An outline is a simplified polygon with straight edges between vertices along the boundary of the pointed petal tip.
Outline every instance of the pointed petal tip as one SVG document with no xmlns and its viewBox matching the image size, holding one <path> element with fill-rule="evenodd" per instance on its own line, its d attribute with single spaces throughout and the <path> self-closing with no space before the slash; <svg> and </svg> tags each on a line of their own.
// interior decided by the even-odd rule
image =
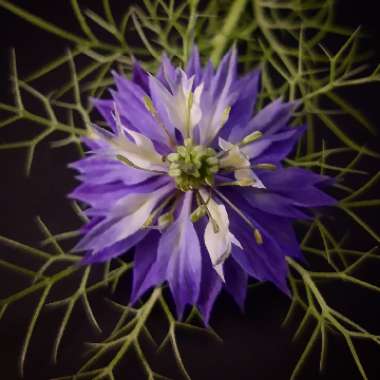
<svg viewBox="0 0 380 380">
<path fill-rule="evenodd" d="M 224 277 L 223 263 L 219 263 L 219 264 L 213 266 L 214 269 L 224 284 L 225 282 L 226 284 L 225 275 Z"/>
<path fill-rule="evenodd" d="M 209 323 L 211 315 L 211 310 L 204 310 L 203 308 L 199 307 L 198 306 L 199 312 L 202 318 L 202 322 L 203 322 L 206 328 L 210 327 L 210 323 Z"/>
</svg>

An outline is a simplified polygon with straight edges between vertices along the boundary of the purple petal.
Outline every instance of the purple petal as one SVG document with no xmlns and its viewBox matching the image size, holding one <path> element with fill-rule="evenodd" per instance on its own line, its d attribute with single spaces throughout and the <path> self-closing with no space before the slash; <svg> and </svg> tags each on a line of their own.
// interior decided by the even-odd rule
<svg viewBox="0 0 380 380">
<path fill-rule="evenodd" d="M 204 67 L 201 80 L 204 84 L 204 91 L 209 90 L 209 89 L 211 85 L 212 79 L 214 75 L 214 69 L 212 64 L 211 61 L 208 61 L 207 65 Z"/>
<path fill-rule="evenodd" d="M 292 113 L 296 105 L 295 103 L 283 103 L 280 98 L 268 104 L 265 108 L 258 112 L 244 128 L 233 128 L 229 137 L 229 141 L 234 142 L 241 141 L 246 136 L 255 131 L 260 131 L 268 135 L 275 133 L 286 127 L 292 115 Z"/>
<path fill-rule="evenodd" d="M 154 106 L 157 111 L 158 116 L 161 122 L 172 137 L 175 136 L 174 127 L 171 122 L 166 108 L 164 99 L 167 99 L 170 95 L 169 91 L 165 87 L 157 78 L 150 76 L 149 79 L 149 84 L 152 101 Z"/>
<path fill-rule="evenodd" d="M 247 292 L 248 277 L 246 272 L 231 256 L 224 264 L 224 270 L 226 282 L 225 287 L 227 291 L 231 294 L 235 301 L 239 306 L 242 312 L 244 309 L 244 305 Z"/>
<path fill-rule="evenodd" d="M 154 176 L 154 173 L 130 167 L 113 158 L 103 158 L 96 155 L 92 155 L 69 165 L 69 167 L 76 169 L 82 174 L 78 177 L 81 181 L 91 185 L 100 185 L 120 181 L 126 185 L 134 185 L 142 182 Z"/>
<path fill-rule="evenodd" d="M 315 187 L 308 187 L 304 186 L 300 192 L 300 190 L 296 191 L 288 191 L 284 194 L 291 200 L 295 206 L 311 208 L 316 207 L 329 206 L 333 206 L 337 204 L 336 198 L 335 199 L 324 192 Z"/>
<path fill-rule="evenodd" d="M 267 235 L 272 237 L 280 248 L 285 256 L 289 256 L 297 258 L 302 259 L 302 255 L 297 237 L 296 236 L 293 226 L 293 220 L 285 217 L 275 217 L 275 218 L 271 215 L 260 211 L 260 210 L 254 209 L 250 210 L 250 214 L 255 220 L 257 224 L 261 231 L 265 231 Z"/>
<path fill-rule="evenodd" d="M 150 207 L 154 208 L 157 203 L 164 197 L 173 190 L 173 186 L 171 182 L 164 185 L 163 180 L 169 181 L 167 178 L 158 178 L 157 180 L 140 186 L 136 186 L 134 189 L 128 188 L 124 191 L 127 195 L 121 198 L 116 202 L 110 203 L 108 212 L 106 213 L 107 217 L 88 233 L 83 238 L 73 250 L 79 251 L 86 250 L 99 251 L 112 245 L 136 232 L 139 225 L 141 227 L 149 215 L 149 209 L 141 209 L 143 213 L 139 214 L 139 209 L 136 210 L 135 200 L 134 195 L 154 192 L 154 197 L 151 201 Z"/>
<path fill-rule="evenodd" d="M 167 90 L 171 91 L 172 94 L 175 89 L 179 78 L 179 73 L 178 71 L 172 64 L 166 53 L 163 53 L 161 61 L 161 65 L 157 73 L 156 78 L 164 85 Z M 149 85 L 149 86 L 151 90 L 151 86 Z"/>
<path fill-rule="evenodd" d="M 184 196 L 182 208 L 177 219 L 163 234 L 160 240 L 158 248 L 157 260 L 167 264 L 166 278 L 174 298 L 176 305 L 178 317 L 181 318 L 186 304 L 195 304 L 198 299 L 201 279 L 201 251 L 198 237 L 193 224 L 189 217 L 191 210 L 191 205 L 193 196 L 192 192 L 187 192 Z"/>
<path fill-rule="evenodd" d="M 186 73 L 189 78 L 193 76 L 194 76 L 194 82 L 193 84 L 194 88 L 198 86 L 201 82 L 202 78 L 202 70 L 199 53 L 197 46 L 194 46 L 185 70 Z"/>
<path fill-rule="evenodd" d="M 92 103 L 101 115 L 106 122 L 109 127 L 111 128 L 114 133 L 117 133 L 116 124 L 114 118 L 112 114 L 114 111 L 114 101 L 112 100 L 105 100 L 101 99 L 91 98 Z"/>
<path fill-rule="evenodd" d="M 285 197 L 265 189 L 247 188 L 249 189 L 242 189 L 239 194 L 247 201 L 249 205 L 253 207 L 261 210 L 267 213 L 284 217 L 298 219 L 308 219 L 309 216 L 294 206 L 292 201 Z"/>
<path fill-rule="evenodd" d="M 217 70 L 211 84 L 211 92 L 215 98 L 220 97 L 224 93 L 230 90 L 232 86 L 236 80 L 237 74 L 237 52 L 236 47 L 232 47 L 229 51 L 223 58 L 217 69 Z"/>
<path fill-rule="evenodd" d="M 205 246 L 203 238 L 200 239 L 202 258 L 202 273 L 201 282 L 198 301 L 197 300 L 197 305 L 200 312 L 206 325 L 207 325 L 210 317 L 211 311 L 216 299 L 219 294 L 222 287 L 221 279 L 212 266 L 211 260 L 208 252 Z M 196 224 L 196 228 L 198 235 L 202 237 L 204 233 L 205 225 L 201 220 Z"/>
<path fill-rule="evenodd" d="M 84 264 L 90 264 L 108 261 L 113 258 L 125 253 L 132 248 L 144 238 L 148 232 L 147 230 L 141 230 L 127 238 L 117 242 L 114 244 L 92 254 L 90 253 L 86 254 L 82 262 Z"/>
<path fill-rule="evenodd" d="M 275 163 L 279 162 L 286 158 L 293 149 L 296 143 L 305 131 L 306 126 L 302 126 L 300 127 L 292 128 L 282 132 L 260 138 L 260 139 L 242 148 L 242 152 L 256 163 L 266 163 L 270 162 Z"/>
<path fill-rule="evenodd" d="M 84 202 L 89 205 L 96 208 L 103 208 L 112 204 L 122 197 L 128 194 L 124 184 L 120 183 L 113 183 L 97 185 L 85 183 L 79 185 L 75 190 L 68 195 L 69 198 L 78 200 Z"/>
<path fill-rule="evenodd" d="M 220 133 L 221 138 L 228 139 L 232 129 L 240 129 L 246 125 L 250 120 L 257 97 L 260 75 L 260 70 L 254 70 L 235 82 L 231 90 L 232 94 L 237 92 L 238 96 L 234 104 L 231 105 L 232 107 L 227 121 Z"/>
<path fill-rule="evenodd" d="M 201 98 L 202 119 L 199 124 L 200 140 L 201 144 L 210 144 L 214 139 L 223 125 L 224 114 L 227 108 L 236 101 L 237 94 L 232 92 L 233 85 L 236 79 L 237 71 L 237 63 L 236 48 L 233 48 L 226 54 L 218 68 L 216 74 L 211 80 L 209 89 L 203 91 Z"/>
<path fill-rule="evenodd" d="M 130 128 L 135 130 L 143 134 L 153 140 L 165 145 L 166 141 L 166 137 L 156 121 L 146 108 L 143 98 L 138 98 L 134 92 L 124 90 L 126 91 L 118 92 L 110 91 L 116 103 L 118 111 L 119 111 L 122 123 Z"/>
<path fill-rule="evenodd" d="M 143 89 L 145 93 L 149 95 L 149 91 L 148 76 L 147 72 L 142 68 L 138 62 L 139 61 L 135 61 L 133 65 L 132 76 L 132 81 L 138 85 Z"/>
<path fill-rule="evenodd" d="M 165 268 L 164 263 L 157 262 L 157 248 L 160 237 L 160 233 L 156 231 L 152 231 L 149 235 L 144 238 L 135 248 L 133 275 L 133 283 L 131 297 L 131 303 L 134 304 L 148 289 L 161 283 L 165 280 Z"/>
<path fill-rule="evenodd" d="M 270 190 L 279 192 L 293 190 L 298 190 L 304 186 L 313 186 L 317 184 L 321 183 L 329 179 L 329 177 L 319 175 L 310 171 L 294 167 L 289 168 L 278 168 L 274 171 L 264 171 L 260 172 L 260 178 L 266 185 Z"/>
<path fill-rule="evenodd" d="M 243 250 L 233 245 L 232 252 L 232 256 L 239 264 L 243 268 L 248 272 L 248 274 L 261 281 L 268 280 L 272 282 L 287 294 L 288 290 L 286 281 L 288 270 L 285 258 L 286 252 L 284 252 L 281 246 L 276 240 L 276 235 L 273 235 L 265 229 L 266 225 L 262 226 L 257 222 L 255 212 L 250 215 L 247 211 L 247 205 L 241 197 L 234 196 L 229 192 L 224 193 L 240 210 L 244 210 L 245 215 L 256 228 L 261 232 L 263 239 L 262 245 L 256 241 L 251 227 L 245 223 L 241 217 L 225 203 L 230 220 L 230 230 L 242 244 Z M 277 217 L 272 217 L 271 220 L 275 221 Z"/>
<path fill-rule="evenodd" d="M 273 172 L 267 171 L 262 171 L 260 174 L 260 178 L 267 188 L 280 194 L 289 199 L 289 200 L 294 206 L 301 207 L 311 207 L 332 206 L 336 204 L 336 200 L 321 190 L 316 186 L 322 186 L 328 181 L 328 177 L 319 175 L 309 171 L 298 168 L 279 169 Z"/>
</svg>

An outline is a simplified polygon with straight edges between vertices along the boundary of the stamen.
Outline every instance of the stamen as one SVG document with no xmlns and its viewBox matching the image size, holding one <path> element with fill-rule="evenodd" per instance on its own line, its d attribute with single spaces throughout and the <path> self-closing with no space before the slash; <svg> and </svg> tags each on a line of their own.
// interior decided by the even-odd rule
<svg viewBox="0 0 380 380">
<path fill-rule="evenodd" d="M 263 133 L 259 131 L 255 131 L 253 132 L 245 137 L 244 137 L 242 141 L 236 145 L 234 145 L 229 149 L 220 151 L 217 156 L 218 158 L 222 158 L 223 156 L 227 154 L 236 146 L 241 147 L 245 145 L 249 144 L 259 139 L 263 136 Z"/>
<path fill-rule="evenodd" d="M 168 172 L 169 175 L 173 177 L 179 177 L 181 174 L 182 173 L 180 169 L 175 169 L 171 168 Z"/>
<path fill-rule="evenodd" d="M 254 185 L 256 181 L 252 178 L 245 178 L 236 181 L 224 182 L 219 183 L 216 185 L 221 187 L 225 186 L 237 186 L 246 187 Z"/>
<path fill-rule="evenodd" d="M 190 91 L 187 101 L 186 115 L 185 124 L 185 133 L 188 138 L 192 137 L 191 136 L 190 133 L 191 115 L 191 110 L 193 103 L 193 93 L 194 92 Z"/>
<path fill-rule="evenodd" d="M 202 218 L 207 214 L 207 208 L 203 205 L 201 205 L 192 212 L 190 216 L 191 221 L 194 223 L 198 221 Z"/>
<path fill-rule="evenodd" d="M 148 96 L 144 96 L 143 101 L 144 99 L 144 104 L 146 108 L 152 115 L 156 115 L 157 113 L 157 112 L 150 97 Z"/>
<path fill-rule="evenodd" d="M 173 212 L 170 211 L 166 213 L 161 215 L 158 219 L 158 225 L 160 228 L 164 228 L 166 227 L 173 222 L 174 219 Z"/>
<path fill-rule="evenodd" d="M 261 232 L 256 227 L 254 230 L 254 235 L 256 242 L 258 245 L 262 245 L 263 243 L 263 238 Z"/>
<path fill-rule="evenodd" d="M 159 174 L 167 174 L 166 172 L 158 170 L 149 169 L 143 168 L 135 164 L 129 160 L 129 159 L 122 155 L 118 154 L 117 153 L 116 157 L 118 160 L 127 165 L 133 168 L 141 170 Z"/>
<path fill-rule="evenodd" d="M 151 226 L 152 225 L 154 220 L 161 212 L 173 199 L 173 198 L 177 197 L 177 194 L 172 194 L 174 195 L 170 196 L 166 199 L 155 209 L 152 212 L 148 217 L 146 221 L 144 222 L 143 227 L 143 228 L 147 228 Z"/>
<path fill-rule="evenodd" d="M 211 198 L 211 194 L 210 191 L 208 195 L 209 195 L 207 200 L 205 202 L 203 199 L 200 193 L 201 192 L 197 192 L 196 199 L 197 199 L 197 203 L 202 205 L 199 207 L 203 207 L 206 212 L 209 219 L 211 221 L 214 233 L 217 234 L 220 230 L 219 226 L 216 221 L 212 216 L 207 206 Z"/>
<path fill-rule="evenodd" d="M 218 164 L 218 159 L 215 157 L 209 157 L 206 161 L 208 164 L 213 166 Z"/>
<path fill-rule="evenodd" d="M 256 229 L 257 229 L 253 224 L 243 213 L 239 208 L 235 205 L 225 196 L 220 192 L 214 188 L 214 189 L 211 190 L 213 191 L 226 203 L 245 221 L 252 229 L 254 232 L 254 234 Z"/>
<path fill-rule="evenodd" d="M 163 129 L 163 130 L 167 136 L 170 144 L 172 148 L 175 148 L 176 144 L 175 140 L 173 138 L 161 120 L 156 109 L 155 108 L 151 99 L 149 96 L 144 96 L 144 103 L 146 108 L 150 113 L 153 117 L 159 126 L 159 127 Z"/>
<path fill-rule="evenodd" d="M 166 155 L 166 159 L 170 162 L 174 162 L 178 160 L 179 158 L 179 154 L 177 153 L 170 153 L 167 157 Z"/>
<path fill-rule="evenodd" d="M 252 167 L 256 169 L 270 170 L 273 171 L 277 169 L 277 166 L 273 164 L 269 163 L 261 163 L 257 164 L 254 164 Z"/>
<path fill-rule="evenodd" d="M 208 191 L 208 197 L 206 201 L 203 199 L 199 191 L 196 193 L 196 197 L 197 203 L 198 205 L 202 204 L 206 206 L 207 206 L 211 199 L 211 193 L 212 192 Z"/>
<path fill-rule="evenodd" d="M 223 112 L 222 121 L 222 125 L 224 125 L 227 121 L 228 120 L 231 109 L 231 106 L 227 106 L 224 110 Z"/>
<path fill-rule="evenodd" d="M 213 186 L 214 184 L 213 179 L 211 179 L 207 177 L 205 179 L 205 183 L 209 186 Z"/>
<path fill-rule="evenodd" d="M 259 139 L 263 136 L 262 132 L 258 131 L 255 131 L 243 138 L 239 145 L 239 146 L 244 145 L 250 144 L 251 143 Z"/>
<path fill-rule="evenodd" d="M 277 167 L 275 164 L 267 163 L 260 163 L 258 164 L 254 164 L 249 166 L 239 167 L 238 168 L 234 167 L 225 167 L 220 169 L 220 171 L 227 173 L 229 172 L 233 172 L 238 170 L 249 169 L 255 169 L 270 170 L 272 171 L 277 169 Z"/>
</svg>

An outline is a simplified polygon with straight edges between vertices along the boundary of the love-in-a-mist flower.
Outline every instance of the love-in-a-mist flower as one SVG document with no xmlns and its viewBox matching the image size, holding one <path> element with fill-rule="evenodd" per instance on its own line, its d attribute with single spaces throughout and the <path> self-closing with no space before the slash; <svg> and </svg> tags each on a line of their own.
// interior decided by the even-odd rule
<svg viewBox="0 0 380 380">
<path fill-rule="evenodd" d="M 196 47 L 185 69 L 175 68 L 165 55 L 157 75 L 148 74 L 136 62 L 131 79 L 115 73 L 116 90 L 111 90 L 112 100 L 94 100 L 109 128 L 92 127 L 91 133 L 84 141 L 89 149 L 88 156 L 71 165 L 81 173 L 78 178 L 82 182 L 70 196 L 89 205 L 85 212 L 91 221 L 83 228 L 83 237 L 75 249 L 86 252 L 84 260 L 88 263 L 102 262 L 122 254 L 134 247 L 133 287 L 131 298 L 133 303 L 150 288 L 167 282 L 175 301 L 178 317 L 182 316 L 186 304 L 196 305 L 207 322 L 215 299 L 224 286 L 240 306 L 244 303 L 248 276 L 272 282 L 287 293 L 287 270 L 286 256 L 301 258 L 301 253 L 292 226 L 293 220 L 311 217 L 303 209 L 333 204 L 334 200 L 319 189 L 328 178 L 297 168 L 285 168 L 281 162 L 290 152 L 304 130 L 304 126 L 288 126 L 295 105 L 276 100 L 255 114 L 254 110 L 259 84 L 259 70 L 238 77 L 236 49 L 231 49 L 215 71 L 211 63 L 202 68 Z"/>
</svg>

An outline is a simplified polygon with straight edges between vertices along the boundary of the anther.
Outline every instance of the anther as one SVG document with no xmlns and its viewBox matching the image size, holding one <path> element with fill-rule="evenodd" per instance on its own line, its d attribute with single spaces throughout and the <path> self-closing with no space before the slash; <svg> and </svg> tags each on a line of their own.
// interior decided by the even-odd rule
<svg viewBox="0 0 380 380">
<path fill-rule="evenodd" d="M 201 205 L 191 213 L 190 218 L 193 223 L 197 222 L 199 220 L 206 215 L 207 211 L 207 208 L 203 205 Z"/>
<path fill-rule="evenodd" d="M 256 227 L 253 232 L 254 232 L 254 236 L 257 244 L 260 245 L 264 244 L 263 243 L 263 238 L 261 233 Z"/>
<path fill-rule="evenodd" d="M 158 225 L 160 228 L 164 228 L 166 227 L 173 222 L 174 218 L 174 217 L 172 212 L 168 212 L 166 213 L 161 215 L 158 219 Z"/>
<path fill-rule="evenodd" d="M 253 167 L 257 169 L 269 170 L 273 171 L 277 169 L 276 165 L 269 163 L 257 163 L 259 164 L 255 164 Z"/>
<path fill-rule="evenodd" d="M 174 162 L 178 160 L 179 158 L 179 154 L 177 153 L 171 153 L 165 158 L 170 162 Z"/>
<path fill-rule="evenodd" d="M 261 138 L 263 134 L 259 131 L 255 131 L 243 138 L 243 139 L 240 144 L 246 145 L 251 143 Z"/>
<path fill-rule="evenodd" d="M 144 99 L 144 104 L 147 110 L 154 116 L 158 113 L 157 112 L 150 97 L 148 96 L 144 96 L 143 101 Z"/>
</svg>

